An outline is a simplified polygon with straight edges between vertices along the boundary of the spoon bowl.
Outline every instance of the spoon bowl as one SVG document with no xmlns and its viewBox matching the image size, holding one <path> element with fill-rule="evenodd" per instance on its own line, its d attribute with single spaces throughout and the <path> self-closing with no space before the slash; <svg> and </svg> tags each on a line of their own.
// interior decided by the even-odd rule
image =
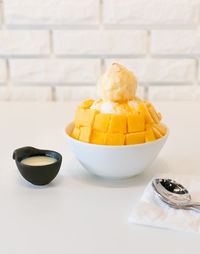
<svg viewBox="0 0 200 254">
<path fill-rule="evenodd" d="M 164 202 L 171 206 L 175 208 L 179 208 L 186 209 L 193 208 L 200 209 L 200 203 L 193 203 L 191 199 L 191 196 L 187 189 L 182 185 L 171 179 L 169 179 L 157 178 L 152 181 L 152 186 L 154 190 Z"/>
</svg>

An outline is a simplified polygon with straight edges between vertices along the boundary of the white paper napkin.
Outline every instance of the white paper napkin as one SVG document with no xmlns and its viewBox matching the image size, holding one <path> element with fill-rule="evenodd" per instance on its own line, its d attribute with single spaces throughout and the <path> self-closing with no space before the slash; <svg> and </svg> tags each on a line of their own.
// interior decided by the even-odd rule
<svg viewBox="0 0 200 254">
<path fill-rule="evenodd" d="M 189 232 L 193 232 L 200 233 L 200 211 L 198 212 L 191 210 L 175 209 L 170 207 L 162 201 L 160 199 L 156 194 L 153 189 L 151 185 L 151 180 L 143 194 L 139 202 L 134 206 L 131 214 L 129 218 L 129 222 L 132 223 L 163 228 L 181 231 Z M 192 196 L 192 200 L 196 201 L 200 201 L 200 176 L 182 175 L 174 175 L 167 174 L 163 175 L 158 175 L 153 178 L 168 178 L 173 179 L 180 183 L 188 189 Z"/>
</svg>

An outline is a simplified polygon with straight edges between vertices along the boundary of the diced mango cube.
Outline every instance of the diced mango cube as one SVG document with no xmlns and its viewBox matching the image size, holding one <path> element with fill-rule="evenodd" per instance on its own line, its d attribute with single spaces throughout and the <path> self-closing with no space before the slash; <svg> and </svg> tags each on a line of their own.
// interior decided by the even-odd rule
<svg viewBox="0 0 200 254">
<path fill-rule="evenodd" d="M 150 106 L 148 109 L 151 116 L 155 123 L 159 123 L 159 119 L 157 114 L 153 106 Z"/>
<path fill-rule="evenodd" d="M 96 110 L 91 109 L 87 109 L 85 112 L 85 123 L 86 121 L 85 126 L 89 126 L 93 125 L 95 117 L 99 112 Z"/>
<path fill-rule="evenodd" d="M 94 101 L 93 99 L 88 99 L 90 100 L 83 101 L 80 106 L 81 108 L 88 109 L 93 105 Z"/>
<path fill-rule="evenodd" d="M 139 103 L 138 106 L 139 113 L 140 111 L 143 115 L 144 113 L 146 123 L 153 123 L 154 121 L 151 115 L 148 110 L 147 106 L 145 104 L 141 103 Z"/>
<path fill-rule="evenodd" d="M 110 133 L 126 133 L 127 131 L 127 125 L 126 127 L 127 123 L 126 124 L 127 120 L 127 119 L 125 115 L 112 115 L 111 118 L 110 125 L 108 131 Z"/>
<path fill-rule="evenodd" d="M 159 120 L 160 122 L 162 120 L 162 116 L 160 112 L 157 113 Z"/>
<path fill-rule="evenodd" d="M 167 128 L 164 124 L 160 123 L 158 124 L 154 124 L 153 126 L 164 136 L 167 132 Z"/>
<path fill-rule="evenodd" d="M 143 131 L 144 132 L 140 132 L 130 133 L 126 135 L 126 145 L 140 144 L 145 142 L 145 132 Z"/>
<path fill-rule="evenodd" d="M 111 116 L 110 114 L 97 114 L 94 121 L 94 125 L 93 128 L 98 131 L 102 132 L 106 132 L 108 131 L 108 127 L 110 122 Z"/>
<path fill-rule="evenodd" d="M 76 112 L 75 117 L 75 126 L 78 127 L 83 126 L 87 126 L 85 127 L 93 125 L 94 120 L 96 115 L 98 112 L 97 110 L 85 109 L 83 109 L 79 107 Z"/>
<path fill-rule="evenodd" d="M 140 132 L 145 130 L 145 121 L 144 114 L 139 113 L 135 113 L 133 114 L 129 114 L 128 117 L 128 131 L 129 133 L 136 132 Z"/>
<path fill-rule="evenodd" d="M 158 139 L 162 137 L 163 136 L 158 129 L 154 126 L 152 126 L 153 131 L 156 138 Z"/>
<path fill-rule="evenodd" d="M 145 141 L 146 142 L 150 142 L 155 140 L 156 139 L 154 134 L 153 131 L 153 130 L 150 124 L 147 124 L 146 126 Z"/>
<path fill-rule="evenodd" d="M 90 142 L 90 140 L 92 129 L 91 127 L 81 127 L 80 129 L 80 133 L 79 140 L 84 142 L 88 142 L 86 143 Z"/>
<path fill-rule="evenodd" d="M 151 116 L 153 119 L 155 123 L 159 123 L 159 122 L 161 119 L 162 118 L 161 113 L 157 113 L 157 112 L 155 108 L 150 102 L 146 102 L 146 104 L 150 114 L 151 114 Z"/>
<path fill-rule="evenodd" d="M 124 145 L 125 141 L 125 135 L 119 133 L 115 134 L 111 133 L 107 133 L 106 135 L 105 133 L 105 145 Z"/>
<path fill-rule="evenodd" d="M 104 145 L 105 143 L 105 135 L 107 134 L 94 130 L 93 129 L 91 136 L 90 143 L 95 144 Z"/>
<path fill-rule="evenodd" d="M 84 109 L 83 109 L 79 107 L 78 107 L 75 114 L 75 120 L 74 121 L 75 127 L 80 127 L 80 122 L 82 121 L 82 117 L 84 113 Z"/>
<path fill-rule="evenodd" d="M 71 137 L 75 139 L 79 139 L 80 133 L 80 129 L 76 127 L 75 126 L 71 134 Z"/>
</svg>

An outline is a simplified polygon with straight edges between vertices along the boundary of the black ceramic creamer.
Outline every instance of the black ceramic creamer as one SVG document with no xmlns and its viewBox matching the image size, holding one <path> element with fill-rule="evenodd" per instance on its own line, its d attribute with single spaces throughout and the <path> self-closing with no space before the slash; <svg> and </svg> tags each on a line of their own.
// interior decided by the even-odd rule
<svg viewBox="0 0 200 254">
<path fill-rule="evenodd" d="M 16 162 L 16 164 L 22 176 L 28 181 L 35 185 L 44 185 L 48 184 L 55 178 L 59 171 L 62 161 L 62 155 L 57 152 L 49 150 L 43 150 L 32 147 L 21 147 L 23 148 L 16 149 L 13 154 L 13 158 Z M 50 164 L 46 165 L 36 166 L 28 165 L 21 163 L 22 160 L 29 157 L 33 157 L 31 156 L 45 156 L 54 158 L 56 161 Z"/>
</svg>

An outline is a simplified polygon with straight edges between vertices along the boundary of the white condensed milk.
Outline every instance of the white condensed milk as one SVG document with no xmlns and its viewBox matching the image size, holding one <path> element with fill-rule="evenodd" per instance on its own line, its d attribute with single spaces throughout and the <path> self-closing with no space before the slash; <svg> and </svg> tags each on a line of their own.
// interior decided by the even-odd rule
<svg viewBox="0 0 200 254">
<path fill-rule="evenodd" d="M 45 156 L 31 156 L 33 157 L 29 157 L 22 160 L 21 163 L 26 164 L 24 165 L 37 166 L 42 166 L 51 164 L 57 161 L 56 159 L 51 157 Z"/>
</svg>

